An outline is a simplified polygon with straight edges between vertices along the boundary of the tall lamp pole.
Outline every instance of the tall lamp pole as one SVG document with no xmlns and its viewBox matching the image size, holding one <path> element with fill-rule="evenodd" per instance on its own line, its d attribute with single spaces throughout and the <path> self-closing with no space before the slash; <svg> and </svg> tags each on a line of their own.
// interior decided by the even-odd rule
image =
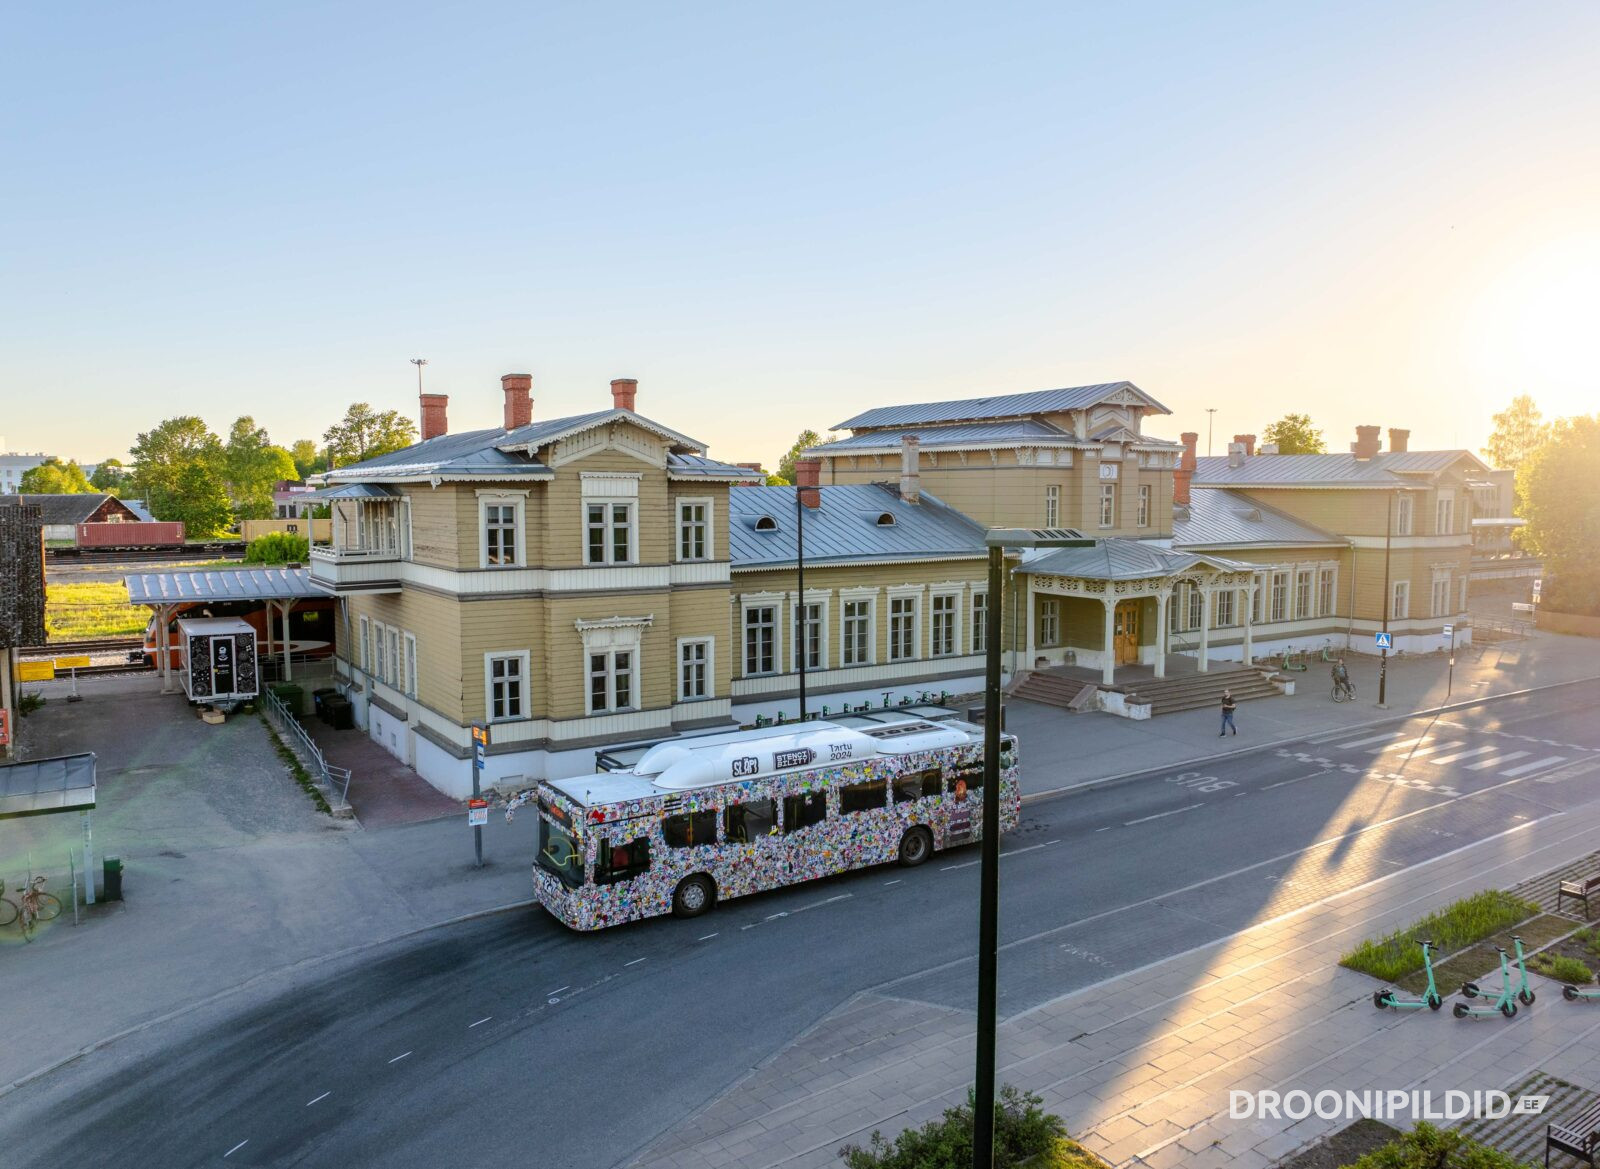
<svg viewBox="0 0 1600 1169">
<path fill-rule="evenodd" d="M 423 367 L 428 363 L 428 359 L 420 358 L 413 358 L 408 360 L 417 367 L 418 387 L 419 397 L 423 389 Z"/>
<path fill-rule="evenodd" d="M 1209 458 L 1212 454 L 1212 442 L 1214 423 L 1214 418 L 1217 408 L 1205 408 L 1208 415 L 1207 448 L 1207 455 Z"/>
<path fill-rule="evenodd" d="M 1385 635 L 1380 650 L 1380 669 L 1377 708 L 1386 710 L 1386 673 L 1388 650 L 1389 619 L 1392 607 L 1391 585 L 1390 581 L 1393 516 L 1397 494 L 1392 488 L 1387 496 L 1386 513 L 1384 584 L 1382 600 L 1382 630 Z"/>
<path fill-rule="evenodd" d="M 807 717 L 806 670 L 809 649 L 804 580 L 804 488 L 797 483 L 795 490 L 797 537 L 797 595 L 795 611 L 795 645 L 798 680 L 799 719 L 803 723 Z"/>
</svg>

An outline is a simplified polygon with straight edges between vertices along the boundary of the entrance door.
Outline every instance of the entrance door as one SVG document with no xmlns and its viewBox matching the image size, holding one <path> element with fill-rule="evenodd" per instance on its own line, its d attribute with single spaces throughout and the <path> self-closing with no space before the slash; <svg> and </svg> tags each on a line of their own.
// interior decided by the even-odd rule
<svg viewBox="0 0 1600 1169">
<path fill-rule="evenodd" d="M 211 638 L 211 650 L 213 681 L 213 695 L 219 697 L 229 697 L 235 693 L 234 667 L 234 640 L 232 636 L 218 636 Z"/>
<path fill-rule="evenodd" d="M 1114 649 L 1116 666 L 1135 664 L 1139 661 L 1140 631 L 1140 601 L 1124 601 L 1117 604 L 1114 613 Z"/>
</svg>

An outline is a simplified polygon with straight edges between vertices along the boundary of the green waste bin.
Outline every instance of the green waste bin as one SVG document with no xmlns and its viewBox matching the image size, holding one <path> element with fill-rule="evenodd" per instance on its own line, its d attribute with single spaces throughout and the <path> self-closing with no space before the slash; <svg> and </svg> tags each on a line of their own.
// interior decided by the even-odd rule
<svg viewBox="0 0 1600 1169">
<path fill-rule="evenodd" d="M 122 877 L 123 871 L 122 862 L 119 857 L 105 857 L 103 863 L 103 898 L 108 901 L 122 901 Z"/>
<path fill-rule="evenodd" d="M 292 682 L 276 683 L 271 687 L 271 691 L 296 718 L 303 716 L 304 702 L 304 691 L 302 687 Z"/>
</svg>

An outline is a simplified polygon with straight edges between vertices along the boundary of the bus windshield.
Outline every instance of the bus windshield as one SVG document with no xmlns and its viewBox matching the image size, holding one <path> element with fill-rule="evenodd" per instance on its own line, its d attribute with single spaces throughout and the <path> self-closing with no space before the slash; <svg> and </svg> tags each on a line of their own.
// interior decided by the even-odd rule
<svg viewBox="0 0 1600 1169">
<path fill-rule="evenodd" d="M 554 874 L 568 887 L 577 888 L 584 883 L 584 862 L 582 850 L 572 833 L 541 815 L 538 861 L 541 866 Z"/>
</svg>

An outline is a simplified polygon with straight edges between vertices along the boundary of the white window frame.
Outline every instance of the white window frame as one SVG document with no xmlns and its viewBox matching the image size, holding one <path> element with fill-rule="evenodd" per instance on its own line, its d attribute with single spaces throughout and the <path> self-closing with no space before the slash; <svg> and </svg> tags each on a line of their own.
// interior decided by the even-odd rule
<svg viewBox="0 0 1600 1169">
<path fill-rule="evenodd" d="M 1150 484 L 1140 484 L 1138 488 L 1138 501 L 1137 526 L 1141 528 L 1150 527 L 1152 519 L 1152 510 L 1153 492 Z"/>
<path fill-rule="evenodd" d="M 1323 617 L 1333 616 L 1337 611 L 1338 583 L 1338 571 L 1336 565 L 1323 565 L 1318 567 L 1316 578 L 1316 605 L 1317 615 Z"/>
<path fill-rule="evenodd" d="M 1044 528 L 1051 529 L 1059 527 L 1060 509 L 1060 485 L 1051 484 L 1045 486 L 1044 511 Z"/>
<path fill-rule="evenodd" d="M 1455 530 L 1454 517 L 1454 510 L 1455 500 L 1453 494 L 1441 493 L 1436 500 L 1436 534 L 1453 534 Z"/>
<path fill-rule="evenodd" d="M 368 674 L 372 673 L 373 660 L 371 637 L 371 622 L 367 616 L 363 615 L 359 617 L 360 643 L 360 660 L 359 665 L 362 671 Z"/>
<path fill-rule="evenodd" d="M 416 699 L 418 691 L 417 641 L 413 633 L 406 631 L 403 635 L 404 669 L 402 676 L 403 690 L 407 697 Z"/>
<path fill-rule="evenodd" d="M 1435 571 L 1431 584 L 1430 615 L 1434 617 L 1448 616 L 1451 612 L 1452 588 L 1451 573 L 1447 570 Z"/>
<path fill-rule="evenodd" d="M 677 639 L 678 682 L 677 691 L 678 702 L 687 702 L 708 700 L 715 696 L 715 676 L 714 672 L 715 642 L 714 637 L 691 637 Z M 686 653 L 692 646 L 703 650 L 703 657 L 693 664 L 701 671 L 701 693 L 690 693 L 686 681 L 686 671 L 691 664 L 686 658 Z"/>
<path fill-rule="evenodd" d="M 1186 609 L 1186 631 L 1195 631 L 1203 628 L 1206 618 L 1205 594 L 1202 588 L 1192 583 L 1188 583 L 1183 587 L 1187 590 Z"/>
<path fill-rule="evenodd" d="M 1052 647 L 1060 644 L 1060 601 L 1053 597 L 1045 597 L 1041 599 L 1039 614 L 1039 634 L 1038 643 L 1040 647 Z"/>
<path fill-rule="evenodd" d="M 1289 620 L 1292 609 L 1292 573 L 1288 570 L 1278 570 L 1269 574 L 1269 594 L 1266 610 L 1269 623 L 1276 623 Z"/>
<path fill-rule="evenodd" d="M 526 566 L 526 492 L 479 491 L 477 495 L 479 560 L 479 567 L 485 569 L 512 569 Z M 490 506 L 511 506 L 514 510 L 513 556 L 510 562 L 490 563 L 487 521 L 487 511 Z"/>
<path fill-rule="evenodd" d="M 388 666 L 386 651 L 385 627 L 383 623 L 373 622 L 374 654 L 373 667 L 369 672 L 374 679 L 380 682 L 386 681 Z"/>
<path fill-rule="evenodd" d="M 987 589 L 974 589 L 969 604 L 970 626 L 970 651 L 973 655 L 987 653 L 987 636 L 988 596 Z"/>
<path fill-rule="evenodd" d="M 1117 484 L 1113 482 L 1100 482 L 1099 522 L 1099 528 L 1112 528 L 1116 526 L 1117 496 Z"/>
<path fill-rule="evenodd" d="M 1213 594 L 1214 628 L 1226 628 L 1236 626 L 1237 603 L 1236 590 L 1230 588 L 1219 590 Z"/>
<path fill-rule="evenodd" d="M 942 589 L 931 592 L 929 603 L 929 657 L 957 657 L 961 651 L 961 626 L 962 592 Z M 937 634 L 937 626 L 940 615 L 938 606 L 941 601 L 948 601 L 948 610 L 944 615 L 948 621 L 947 637 L 943 640 L 948 644 L 948 649 L 940 650 L 941 641 Z"/>
<path fill-rule="evenodd" d="M 840 593 L 840 662 L 843 667 L 871 666 L 876 662 L 876 591 L 868 594 L 858 594 Z M 849 609 L 853 605 L 865 605 L 865 624 L 864 657 L 858 660 L 853 658 L 851 652 L 850 624 L 863 618 L 850 616 Z"/>
<path fill-rule="evenodd" d="M 785 642 L 783 635 L 783 606 L 779 597 L 774 596 L 747 600 L 742 604 L 740 628 L 740 651 L 744 677 L 758 677 L 771 676 L 782 672 L 782 653 Z M 771 627 L 772 639 L 770 668 L 765 670 L 751 670 L 750 635 L 752 612 L 765 609 L 771 612 Z"/>
<path fill-rule="evenodd" d="M 639 562 L 640 489 L 641 473 L 623 472 L 582 472 L 581 477 L 582 492 L 579 507 L 579 563 L 587 567 L 598 568 Z M 604 520 L 603 559 L 593 562 L 589 557 L 589 511 L 592 506 L 605 506 Z M 615 505 L 627 507 L 628 547 L 626 560 L 615 559 L 614 552 L 616 520 L 612 510 Z M 584 672 L 587 687 L 587 663 Z"/>
<path fill-rule="evenodd" d="M 638 505 L 636 500 L 616 499 L 586 499 L 583 504 L 581 526 L 583 563 L 585 567 L 607 567 L 638 564 Z M 594 508 L 602 509 L 600 528 L 602 535 L 602 560 L 590 559 L 590 542 L 591 528 L 594 524 L 589 512 Z M 616 535 L 618 526 L 625 526 L 627 535 L 627 560 L 616 559 Z M 617 509 L 625 511 L 625 519 L 618 521 L 616 514 Z"/>
<path fill-rule="evenodd" d="M 497 650 L 484 653 L 484 714 L 486 723 L 501 723 L 525 721 L 531 718 L 531 653 L 527 650 Z M 494 662 L 503 660 L 517 662 L 517 679 L 519 683 L 518 710 L 516 714 L 494 715 Z"/>
<path fill-rule="evenodd" d="M 805 632 L 808 636 L 814 628 L 816 637 L 816 661 L 807 663 L 805 667 L 807 671 L 828 669 L 829 599 L 827 593 L 808 590 L 803 602 L 793 593 L 789 594 L 789 620 L 791 663 L 791 669 L 799 669 L 800 635 L 797 623 L 796 605 L 802 605 L 817 608 L 817 618 L 815 623 L 807 622 Z"/>
<path fill-rule="evenodd" d="M 1295 571 L 1293 606 L 1295 620 L 1308 619 L 1314 615 L 1316 598 L 1316 579 L 1314 570 L 1308 567 L 1297 567 Z"/>
<path fill-rule="evenodd" d="M 583 674 L 586 713 L 590 715 L 612 714 L 637 710 L 640 706 L 640 683 L 639 654 L 635 645 L 613 645 L 603 648 L 586 649 Z M 592 683 L 596 673 L 593 663 L 597 657 L 605 662 L 603 670 L 606 681 L 605 706 L 595 705 Z M 626 673 L 628 687 L 627 702 L 619 704 L 617 689 L 618 676 Z M 619 655 L 627 657 L 626 669 L 619 671 L 617 661 Z"/>
<path fill-rule="evenodd" d="M 403 675 L 402 646 L 399 628 L 387 625 L 385 629 L 388 652 L 388 671 L 384 681 L 394 689 L 400 689 L 400 681 Z"/>
<path fill-rule="evenodd" d="M 1249 621 L 1252 626 L 1263 624 L 1263 616 L 1266 610 L 1268 588 L 1267 573 L 1255 573 L 1253 579 L 1253 586 L 1250 590 L 1249 607 Z"/>
<path fill-rule="evenodd" d="M 920 588 L 916 591 L 890 592 L 888 616 L 888 648 L 887 661 L 894 662 L 918 660 L 921 656 L 922 595 Z M 896 637 L 897 621 L 901 630 L 909 632 L 909 653 L 897 653 L 898 644 L 906 639 Z M 910 612 L 897 614 L 895 606 L 906 602 L 910 603 Z"/>
<path fill-rule="evenodd" d="M 1392 533 L 1399 536 L 1408 536 L 1412 534 L 1414 522 L 1414 504 L 1411 495 L 1400 493 L 1396 495 L 1395 506 L 1395 520 Z"/>
<path fill-rule="evenodd" d="M 681 562 L 701 562 L 714 560 L 716 555 L 714 543 L 715 526 L 714 519 L 714 500 L 708 496 L 707 497 L 678 498 L 675 502 L 675 526 L 677 559 Z M 688 507 L 700 507 L 704 509 L 703 520 L 695 521 L 703 530 L 703 549 L 701 554 L 696 556 L 684 556 L 684 537 L 691 524 L 685 521 L 684 509 Z"/>
<path fill-rule="evenodd" d="M 1401 620 L 1409 618 L 1409 580 L 1397 580 L 1392 582 L 1390 620 Z"/>
</svg>

